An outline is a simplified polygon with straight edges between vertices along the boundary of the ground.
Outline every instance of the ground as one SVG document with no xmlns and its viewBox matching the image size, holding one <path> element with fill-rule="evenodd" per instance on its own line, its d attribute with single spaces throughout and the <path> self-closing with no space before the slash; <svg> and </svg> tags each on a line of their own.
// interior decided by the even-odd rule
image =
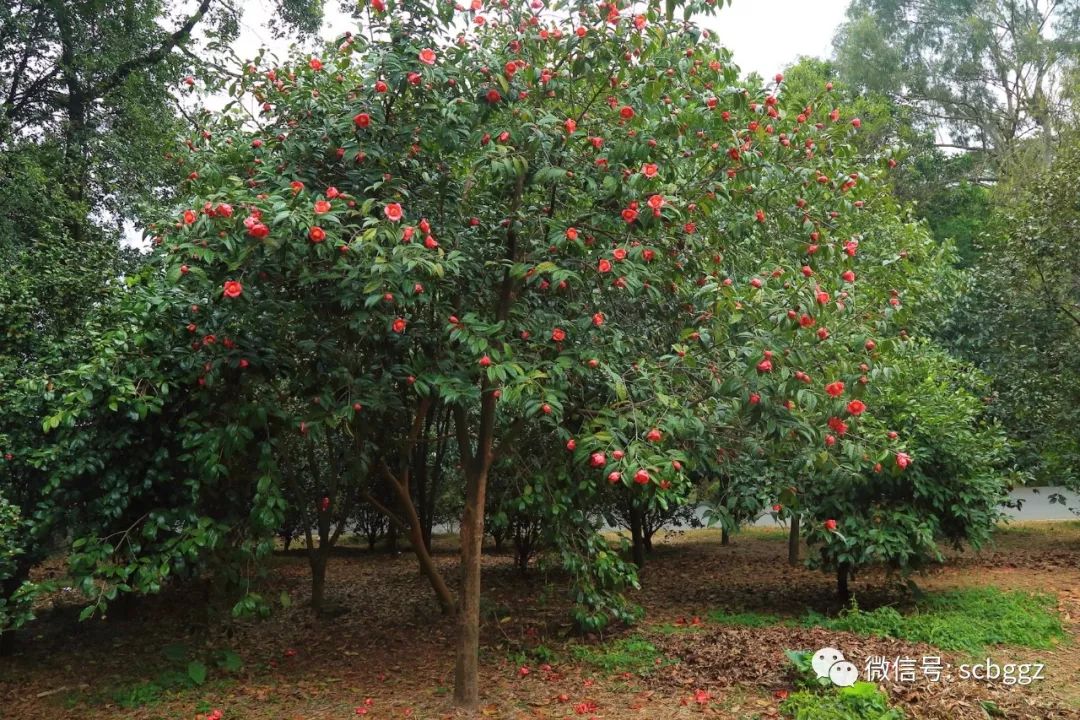
<svg viewBox="0 0 1080 720">
<path fill-rule="evenodd" d="M 908 589 L 879 571 L 863 573 L 851 584 L 862 612 L 836 621 L 831 577 L 786 563 L 786 538 L 782 531 L 755 529 L 736 535 L 730 546 L 721 546 L 717 531 L 695 531 L 660 539 L 642 575 L 643 588 L 632 596 L 647 612 L 641 625 L 585 639 L 571 633 L 563 577 L 540 569 L 521 577 L 508 555 L 485 555 L 482 707 L 477 718 L 640 718 L 644 720 L 702 717 L 736 720 L 783 717 L 780 702 L 803 682 L 784 650 L 811 651 L 831 645 L 860 667 L 870 656 L 922 658 L 939 655 L 942 662 L 1045 663 L 1045 677 L 1026 686 L 972 680 L 881 682 L 891 704 L 911 718 L 962 720 L 1001 717 L 1043 720 L 1080 717 L 1080 522 L 1014 524 L 997 533 L 993 548 L 951 554 L 948 563 L 914 579 L 927 598 L 963 597 L 960 614 L 942 615 L 914 602 Z M 316 620 L 305 605 L 309 570 L 302 553 L 275 556 L 270 577 L 258 588 L 277 607 L 269 619 L 223 621 L 202 609 L 214 590 L 199 584 L 143 601 L 128 612 L 79 623 L 75 592 L 56 593 L 38 622 L 20 638 L 20 655 L 0 662 L 0 715 L 4 720 L 204 718 L 215 707 L 223 710 L 225 720 L 314 720 L 326 718 L 463 718 L 450 708 L 453 623 L 442 617 L 411 555 L 346 547 L 329 567 L 329 612 Z M 438 539 L 438 562 L 449 578 L 456 577 L 452 538 Z M 998 588 L 989 603 L 1021 603 L 978 625 L 987 600 L 981 588 Z M 1046 611 L 1025 606 L 1029 592 L 1046 596 Z M 1035 645 L 979 644 L 981 634 Z M 869 610 L 893 602 L 907 619 Z M 902 622 L 880 638 L 882 616 Z M 1028 622 L 1044 615 L 1057 630 Z"/>
</svg>

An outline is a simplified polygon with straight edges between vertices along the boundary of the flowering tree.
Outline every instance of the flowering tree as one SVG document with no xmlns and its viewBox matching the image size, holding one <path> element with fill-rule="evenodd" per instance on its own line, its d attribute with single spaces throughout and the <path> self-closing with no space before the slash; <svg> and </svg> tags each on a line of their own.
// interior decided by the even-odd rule
<svg viewBox="0 0 1080 720">
<path fill-rule="evenodd" d="M 860 430 L 875 408 L 862 397 L 905 312 L 906 293 L 919 297 L 928 283 L 917 267 L 935 252 L 919 228 L 901 223 L 874 177 L 886 167 L 859 168 L 846 142 L 861 124 L 826 101 L 789 107 L 779 77 L 763 89 L 740 88 L 736 68 L 710 35 L 653 4 L 627 8 L 558 2 L 493 8 L 372 0 L 368 36 L 347 35 L 326 52 L 273 66 L 250 65 L 234 86 L 234 107 L 209 118 L 177 158 L 186 176 L 177 205 L 154 229 L 153 265 L 132 281 L 131 316 L 144 326 L 126 339 L 109 334 L 102 348 L 122 344 L 137 360 L 87 398 L 73 389 L 117 364 L 114 350 L 64 379 L 65 405 L 46 422 L 69 453 L 90 416 L 114 452 L 128 452 L 147 413 L 169 418 L 156 432 L 164 450 L 145 458 L 163 487 L 136 494 L 142 503 L 129 526 L 146 541 L 124 546 L 126 562 L 107 562 L 119 549 L 103 529 L 77 555 L 88 578 L 112 567 L 100 596 L 159 581 L 161 567 L 138 557 L 148 546 L 169 563 L 239 536 L 257 556 L 281 524 L 290 474 L 329 467 L 344 489 L 380 478 L 397 504 L 385 508 L 404 528 L 442 607 L 459 617 L 455 697 L 466 706 L 478 701 L 480 555 L 489 475 L 505 472 L 575 578 L 579 623 L 589 628 L 632 615 L 616 591 L 637 582 L 633 570 L 597 535 L 592 509 L 611 493 L 621 493 L 631 507 L 665 509 L 689 496 L 693 478 L 719 474 L 728 456 L 788 458 L 790 472 L 817 482 L 870 467 L 888 443 Z M 413 490 L 416 473 L 448 457 L 425 450 L 431 418 L 449 418 L 464 488 L 458 592 L 430 558 Z M 313 509 L 328 541 L 339 493 L 325 492 Z M 824 502 L 806 500 L 803 512 L 827 529 Z M 92 498 L 81 471 L 56 480 Z M 122 409 L 131 422 L 109 427 L 106 408 Z M 114 469 L 115 484 L 136 482 L 132 466 Z M 184 478 L 182 502 L 169 475 Z"/>
</svg>

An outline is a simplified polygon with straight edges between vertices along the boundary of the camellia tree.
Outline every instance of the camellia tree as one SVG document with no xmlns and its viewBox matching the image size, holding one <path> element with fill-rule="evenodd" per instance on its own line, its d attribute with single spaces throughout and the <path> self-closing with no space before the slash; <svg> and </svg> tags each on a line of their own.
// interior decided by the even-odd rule
<svg viewBox="0 0 1080 720">
<path fill-rule="evenodd" d="M 856 389 L 895 323 L 903 292 L 920 287 L 918 265 L 931 251 L 919 229 L 899 222 L 874 177 L 886 167 L 857 168 L 847 142 L 861 122 L 828 105 L 826 88 L 816 106 L 785 102 L 781 77 L 760 90 L 743 88 L 728 55 L 705 30 L 673 18 L 675 6 L 555 3 L 484 8 L 375 0 L 367 10 L 371 34 L 346 35 L 326 52 L 265 68 L 252 63 L 233 87 L 236 108 L 254 102 L 255 117 L 229 110 L 210 117 L 177 158 L 187 175 L 179 200 L 154 228 L 151 267 L 135 279 L 130 308 L 147 329 L 126 338 L 108 335 L 140 358 L 100 395 L 74 392 L 95 370 L 85 367 L 65 380 L 65 407 L 46 422 L 71 449 L 90 416 L 103 434 L 111 405 L 137 423 L 149 412 L 169 417 L 151 485 L 175 472 L 187 497 L 149 492 L 125 536 L 146 539 L 123 547 L 131 566 L 158 580 L 139 550 L 151 548 L 172 567 L 235 534 L 264 554 L 283 517 L 287 468 L 332 445 L 341 473 L 376 473 L 398 502 L 393 508 L 442 607 L 459 615 L 455 697 L 464 706 L 478 702 L 480 558 L 487 483 L 493 468 L 532 481 L 537 513 L 574 581 L 581 626 L 632 616 L 612 591 L 636 583 L 633 570 L 599 536 L 590 513 L 601 493 L 622 492 L 643 506 L 665 509 L 689 497 L 692 472 L 713 467 L 718 451 L 769 453 L 782 445 L 807 468 L 869 468 L 873 443 L 837 442 L 874 410 L 856 397 L 839 399 L 829 385 L 848 380 Z M 455 593 L 428 553 L 412 486 L 429 417 L 449 415 L 464 487 L 460 585 Z M 100 598 L 127 590 L 139 572 L 118 570 L 115 543 L 102 532 L 81 548 L 79 566 Z M 61 476 L 58 487 L 93 490 Z M 129 435 L 104 447 L 129 449 Z M 133 483 L 130 468 L 110 476 Z M 103 579 L 91 560 L 115 573 Z M 155 379 L 148 394 L 138 375 Z M 691 2 L 687 14 L 711 9 Z"/>
</svg>

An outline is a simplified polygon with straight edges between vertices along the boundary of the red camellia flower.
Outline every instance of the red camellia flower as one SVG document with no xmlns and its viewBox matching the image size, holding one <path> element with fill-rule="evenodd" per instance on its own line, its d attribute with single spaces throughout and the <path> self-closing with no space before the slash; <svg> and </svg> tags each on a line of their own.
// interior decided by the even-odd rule
<svg viewBox="0 0 1080 720">
<path fill-rule="evenodd" d="M 836 441 L 836 437 L 830 434 L 825 437 L 825 442 L 826 446 L 831 447 L 835 445 Z"/>
<path fill-rule="evenodd" d="M 628 120 L 634 117 L 635 113 L 633 109 L 629 106 L 623 106 L 619 112 L 620 117 L 625 120 Z"/>
<path fill-rule="evenodd" d="M 652 428 L 646 435 L 646 439 L 651 442 L 657 442 L 661 440 L 662 434 L 660 430 L 656 428 Z"/>
<path fill-rule="evenodd" d="M 437 60 L 437 56 L 433 49 L 425 48 L 418 53 L 418 58 L 421 63 L 428 65 L 434 65 Z"/>
<path fill-rule="evenodd" d="M 757 364 L 757 370 L 761 373 L 765 373 L 770 372 L 773 368 L 771 361 L 768 359 L 764 359 Z"/>
<path fill-rule="evenodd" d="M 868 351 L 873 351 L 876 347 L 876 343 L 872 340 L 867 340 L 864 347 Z"/>
<path fill-rule="evenodd" d="M 627 208 L 621 211 L 621 215 L 624 221 L 628 223 L 632 223 L 637 219 L 638 215 L 638 210 L 631 208 Z"/>
<path fill-rule="evenodd" d="M 190 271 L 190 267 L 185 264 L 180 266 L 180 273 L 183 275 L 187 275 Z"/>
<path fill-rule="evenodd" d="M 325 231 L 321 227 L 315 226 L 309 229 L 309 239 L 314 243 L 321 243 L 326 237 Z"/>
<path fill-rule="evenodd" d="M 896 453 L 895 460 L 896 464 L 901 470 L 905 469 L 911 462 L 911 458 L 908 454 L 903 452 Z"/>
<path fill-rule="evenodd" d="M 645 177 L 650 178 L 654 178 L 658 173 L 658 166 L 653 163 L 645 163 L 642 167 L 641 172 Z"/>
<path fill-rule="evenodd" d="M 566 230 L 565 235 L 568 240 L 573 241 L 577 240 L 579 234 L 576 228 L 571 227 Z"/>
<path fill-rule="evenodd" d="M 828 383 L 825 387 L 826 392 L 832 397 L 838 397 L 843 394 L 845 387 L 844 383 L 839 381 Z"/>
<path fill-rule="evenodd" d="M 607 478 L 610 484 L 615 484 L 621 481 L 621 474 L 617 471 L 613 471 L 608 474 Z"/>
<path fill-rule="evenodd" d="M 229 280 L 224 283 L 223 288 L 223 295 L 226 297 L 235 299 L 241 295 L 243 290 L 242 284 L 240 282 L 233 280 Z"/>
<path fill-rule="evenodd" d="M 385 216 L 392 222 L 397 222 L 401 220 L 403 214 L 400 204 L 396 203 L 390 203 L 385 206 L 384 211 Z"/>
<path fill-rule="evenodd" d="M 501 99 L 501 96 L 497 89 L 493 88 L 487 91 L 486 96 L 487 101 L 492 104 L 498 103 Z"/>
<path fill-rule="evenodd" d="M 592 322 L 594 326 L 599 327 L 603 324 L 604 320 L 604 316 L 601 312 L 596 312 L 592 317 Z"/>
<path fill-rule="evenodd" d="M 606 457 L 604 453 L 600 452 L 595 452 L 590 455 L 590 465 L 593 467 L 603 467 L 606 463 Z"/>
<path fill-rule="evenodd" d="M 650 476 L 646 469 L 640 469 L 635 472 L 634 479 L 635 483 L 642 485 L 648 484 L 650 480 Z"/>
<path fill-rule="evenodd" d="M 823 291 L 816 292 L 816 299 L 819 304 L 823 305 L 827 304 L 830 300 L 830 296 L 827 292 Z"/>
<path fill-rule="evenodd" d="M 323 65 L 320 59 L 316 57 L 312 57 L 309 61 L 309 66 L 312 70 L 319 71 L 323 70 Z"/>
<path fill-rule="evenodd" d="M 827 519 L 824 524 L 825 529 L 831 532 L 836 530 L 837 526 L 837 522 L 833 519 Z"/>
<path fill-rule="evenodd" d="M 401 334 L 405 331 L 407 323 L 405 319 L 398 317 L 393 322 L 391 328 L 394 333 Z"/>
<path fill-rule="evenodd" d="M 567 118 L 564 123 L 564 125 L 566 132 L 571 134 L 576 131 L 577 125 L 575 121 L 571 118 Z"/>
<path fill-rule="evenodd" d="M 841 275 L 842 279 L 846 282 L 854 282 L 856 278 L 855 274 L 852 270 L 847 270 Z"/>
<path fill-rule="evenodd" d="M 319 200 L 314 203 L 313 210 L 315 214 L 324 214 L 330 211 L 332 207 L 330 202 L 325 200 Z"/>
<path fill-rule="evenodd" d="M 859 400 L 853 400 L 847 404 L 847 409 L 850 414 L 858 416 L 862 414 L 866 409 L 866 404 Z"/>
<path fill-rule="evenodd" d="M 760 395 L 757 393 L 750 393 L 749 400 L 750 404 L 755 405 L 760 403 Z"/>
<path fill-rule="evenodd" d="M 485 368 L 491 366 L 492 362 L 489 356 L 485 355 L 478 360 L 480 366 Z"/>
<path fill-rule="evenodd" d="M 551 339 L 556 342 L 562 342 L 566 337 L 565 331 L 557 327 L 552 330 Z"/>
<path fill-rule="evenodd" d="M 196 220 L 197 217 L 193 210 L 188 209 L 184 211 L 183 216 L 183 220 L 185 224 L 193 224 Z"/>
<path fill-rule="evenodd" d="M 365 113 L 359 113 L 353 117 L 355 126 L 362 128 L 367 128 L 370 124 L 371 119 L 369 114 Z"/>
<path fill-rule="evenodd" d="M 566 446 L 567 450 L 573 452 L 576 448 L 576 441 L 572 438 L 567 441 Z"/>
<path fill-rule="evenodd" d="M 815 323 L 814 318 L 804 313 L 799 319 L 799 323 L 801 327 L 807 328 L 812 327 Z"/>
</svg>

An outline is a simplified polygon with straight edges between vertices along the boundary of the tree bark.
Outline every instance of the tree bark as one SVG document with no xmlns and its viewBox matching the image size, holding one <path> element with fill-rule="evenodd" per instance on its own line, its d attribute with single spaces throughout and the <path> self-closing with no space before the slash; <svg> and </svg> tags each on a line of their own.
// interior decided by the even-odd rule
<svg viewBox="0 0 1080 720">
<path fill-rule="evenodd" d="M 851 594 L 849 589 L 848 582 L 850 571 L 850 566 L 846 563 L 841 563 L 837 566 L 836 573 L 838 598 L 842 604 L 847 605 L 851 599 Z"/>
<path fill-rule="evenodd" d="M 479 704 L 478 677 L 480 625 L 481 561 L 484 518 L 483 511 L 486 491 L 487 473 L 485 468 L 482 472 L 470 472 L 467 477 L 466 500 L 460 530 L 462 582 L 458 615 L 459 642 L 455 674 L 455 700 L 460 707 L 473 708 Z"/>
<path fill-rule="evenodd" d="M 730 543 L 730 535 L 729 530 L 725 527 L 721 527 L 721 542 L 722 546 L 728 546 Z"/>
<path fill-rule="evenodd" d="M 325 584 L 327 564 L 327 554 L 321 546 L 320 548 L 309 556 L 309 560 L 311 568 L 311 607 L 313 614 L 318 615 L 322 610 L 325 591 Z"/>
<path fill-rule="evenodd" d="M 645 561 L 645 549 L 643 535 L 643 514 L 641 509 L 636 503 L 631 506 L 630 513 L 630 524 L 632 544 L 632 559 L 639 569 L 644 567 Z"/>
<path fill-rule="evenodd" d="M 788 560 L 789 564 L 795 566 L 799 564 L 800 560 L 800 518 L 797 514 L 792 516 L 789 530 L 788 547 Z"/>
</svg>

